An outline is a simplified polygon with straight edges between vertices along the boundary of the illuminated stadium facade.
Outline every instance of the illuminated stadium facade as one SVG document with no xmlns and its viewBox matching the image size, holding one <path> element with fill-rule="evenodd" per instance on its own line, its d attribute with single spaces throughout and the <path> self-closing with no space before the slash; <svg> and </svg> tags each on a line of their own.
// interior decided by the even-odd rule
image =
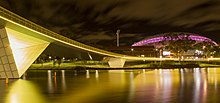
<svg viewBox="0 0 220 103">
<path fill-rule="evenodd" d="M 167 33 L 159 34 L 155 36 L 152 36 L 138 42 L 133 44 L 132 46 L 145 46 L 149 45 L 153 46 L 152 45 L 156 47 L 154 48 L 159 48 L 165 46 L 163 45 L 167 45 L 162 43 L 162 42 L 166 42 L 178 40 L 183 40 L 187 38 L 187 40 L 192 40 L 197 42 L 195 43 L 199 43 L 203 42 L 208 43 L 214 46 L 218 46 L 218 44 L 214 41 L 206 37 L 191 33 L 179 32 L 174 32 L 170 33 Z"/>
</svg>

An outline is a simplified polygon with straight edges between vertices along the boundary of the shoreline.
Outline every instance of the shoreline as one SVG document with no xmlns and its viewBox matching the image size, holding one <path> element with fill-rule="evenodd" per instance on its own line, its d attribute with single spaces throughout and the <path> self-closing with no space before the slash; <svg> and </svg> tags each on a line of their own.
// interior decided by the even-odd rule
<svg viewBox="0 0 220 103">
<path fill-rule="evenodd" d="M 196 68 L 217 68 L 219 67 L 220 69 L 220 65 L 218 66 L 190 66 L 192 67 L 186 66 L 177 66 L 163 67 L 164 66 L 156 67 L 132 67 L 116 68 L 103 68 L 87 67 L 79 67 L 81 66 L 75 67 L 61 67 L 63 66 L 59 67 L 57 67 L 47 68 L 49 67 L 43 68 L 44 67 L 40 68 L 30 68 L 27 70 L 128 70 L 143 69 L 178 69 L 187 68 L 191 69 Z"/>
</svg>

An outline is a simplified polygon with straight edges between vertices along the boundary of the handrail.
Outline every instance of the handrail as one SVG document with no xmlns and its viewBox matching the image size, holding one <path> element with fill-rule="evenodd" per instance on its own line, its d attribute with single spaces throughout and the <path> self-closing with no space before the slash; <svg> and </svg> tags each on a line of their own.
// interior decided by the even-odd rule
<svg viewBox="0 0 220 103">
<path fill-rule="evenodd" d="M 57 39 L 63 42 L 67 42 L 65 43 L 73 45 L 77 48 L 80 48 L 88 51 L 100 54 L 114 57 L 124 57 L 124 55 L 111 52 L 96 48 L 79 42 L 71 39 L 49 30 L 43 27 L 38 25 L 38 24 L 32 22 L 14 13 L 0 6 L 0 16 L 4 18 L 6 18 L 21 25 L 33 30 L 41 33 L 51 37 L 55 39 Z"/>
</svg>

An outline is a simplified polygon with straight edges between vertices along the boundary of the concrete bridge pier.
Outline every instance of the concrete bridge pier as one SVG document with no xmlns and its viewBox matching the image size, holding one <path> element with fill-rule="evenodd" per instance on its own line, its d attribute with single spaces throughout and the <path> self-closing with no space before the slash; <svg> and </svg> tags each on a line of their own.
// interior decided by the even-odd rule
<svg viewBox="0 0 220 103">
<path fill-rule="evenodd" d="M 126 60 L 121 58 L 114 58 L 110 57 L 108 63 L 111 69 L 112 68 L 123 68 Z"/>
</svg>

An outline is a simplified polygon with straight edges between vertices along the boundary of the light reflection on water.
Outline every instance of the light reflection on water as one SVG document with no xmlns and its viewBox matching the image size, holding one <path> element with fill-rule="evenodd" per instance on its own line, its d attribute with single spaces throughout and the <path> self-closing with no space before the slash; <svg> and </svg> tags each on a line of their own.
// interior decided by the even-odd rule
<svg viewBox="0 0 220 103">
<path fill-rule="evenodd" d="M 5 103 L 45 103 L 45 99 L 44 98 L 41 94 L 39 89 L 37 88 L 35 84 L 34 84 L 30 81 L 20 79 L 15 81 L 14 81 L 13 85 L 10 88 L 9 92 L 6 94 Z"/>
<path fill-rule="evenodd" d="M 88 70 L 84 71 L 68 70 L 29 70 L 26 74 L 22 79 L 13 79 L 9 80 L 9 84 L 5 84 L 5 80 L 0 80 L 0 103 L 144 103 L 148 102 L 153 103 L 157 102 L 170 103 L 170 102 L 195 103 L 220 102 L 220 88 L 219 90 L 220 82 L 220 68 L 216 68 L 204 69 L 198 68 L 190 69 L 184 68 L 186 69 L 159 69 L 149 70 L 145 69 L 139 70 L 113 70 L 109 71 L 101 70 Z"/>
</svg>

